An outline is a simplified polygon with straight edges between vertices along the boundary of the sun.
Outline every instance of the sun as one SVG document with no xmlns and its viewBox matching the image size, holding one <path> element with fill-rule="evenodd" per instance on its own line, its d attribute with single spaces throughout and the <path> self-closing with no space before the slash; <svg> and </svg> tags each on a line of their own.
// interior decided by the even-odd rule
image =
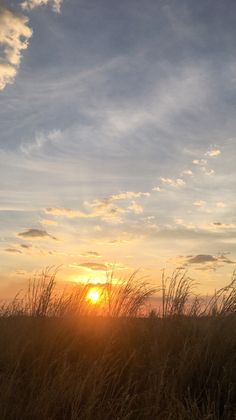
<svg viewBox="0 0 236 420">
<path fill-rule="evenodd" d="M 97 287 L 92 287 L 88 292 L 86 298 L 87 301 L 93 304 L 96 304 L 100 302 L 101 300 L 102 295 L 102 291 Z"/>
</svg>

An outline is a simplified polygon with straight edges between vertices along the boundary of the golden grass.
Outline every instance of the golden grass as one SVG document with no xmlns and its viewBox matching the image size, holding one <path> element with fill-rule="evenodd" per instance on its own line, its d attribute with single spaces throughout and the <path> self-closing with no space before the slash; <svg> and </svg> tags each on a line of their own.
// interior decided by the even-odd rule
<svg viewBox="0 0 236 420">
<path fill-rule="evenodd" d="M 27 292 L 22 298 L 18 297 L 11 303 L 2 308 L 0 320 L 0 420 L 42 420 L 76 420 L 160 419 L 165 420 L 209 420 L 221 419 L 232 420 L 236 418 L 236 349 L 235 274 L 230 286 L 219 291 L 205 307 L 196 303 L 192 296 L 192 281 L 183 273 L 176 271 L 170 279 L 163 278 L 161 317 L 153 312 L 147 318 L 138 316 L 148 298 L 154 291 L 134 276 L 118 288 L 111 282 L 106 305 L 107 313 L 101 315 L 88 311 L 85 301 L 88 284 L 69 295 L 56 293 L 54 274 L 46 269 L 40 279 L 31 283 Z"/>
</svg>

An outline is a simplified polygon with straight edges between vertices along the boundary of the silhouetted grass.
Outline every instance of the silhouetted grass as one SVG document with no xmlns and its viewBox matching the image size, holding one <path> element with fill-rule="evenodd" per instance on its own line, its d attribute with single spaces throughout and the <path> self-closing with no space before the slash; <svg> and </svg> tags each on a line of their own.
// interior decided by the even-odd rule
<svg viewBox="0 0 236 420">
<path fill-rule="evenodd" d="M 147 317 L 137 317 L 143 310 L 145 303 L 154 291 L 143 280 L 137 281 L 135 275 L 118 285 L 110 277 L 104 288 L 104 316 L 89 309 L 86 297 L 89 285 L 80 286 L 70 294 L 56 291 L 54 273 L 46 270 L 40 279 L 35 278 L 22 298 L 18 295 L 14 301 L 2 308 L 0 320 L 0 420 L 20 419 L 39 420 L 87 419 L 110 420 L 127 419 L 195 420 L 236 419 L 236 282 L 234 274 L 231 284 L 218 292 L 204 307 L 193 295 L 193 281 L 180 271 L 174 272 L 171 278 L 164 279 L 159 289 L 162 293 L 161 306 Z"/>
</svg>

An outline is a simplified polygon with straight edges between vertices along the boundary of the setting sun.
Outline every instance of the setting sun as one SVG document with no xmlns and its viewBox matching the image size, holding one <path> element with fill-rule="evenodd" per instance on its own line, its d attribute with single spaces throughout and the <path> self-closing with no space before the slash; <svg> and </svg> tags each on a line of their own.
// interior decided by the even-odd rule
<svg viewBox="0 0 236 420">
<path fill-rule="evenodd" d="M 100 302 L 98 301 L 101 301 L 102 292 L 101 291 L 99 288 L 92 288 L 88 291 L 87 296 L 87 301 L 88 301 L 93 304 L 96 304 Z"/>
</svg>

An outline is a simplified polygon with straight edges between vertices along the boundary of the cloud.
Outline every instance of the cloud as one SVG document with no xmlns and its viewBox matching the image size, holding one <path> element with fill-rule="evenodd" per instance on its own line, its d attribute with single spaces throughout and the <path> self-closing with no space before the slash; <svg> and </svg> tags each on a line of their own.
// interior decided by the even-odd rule
<svg viewBox="0 0 236 420">
<path fill-rule="evenodd" d="M 59 13 L 60 13 L 61 8 L 62 0 L 26 0 L 21 3 L 22 10 L 31 10 L 37 7 L 50 4 L 54 12 Z"/>
<path fill-rule="evenodd" d="M 156 192 L 160 192 L 163 190 L 158 186 L 155 187 L 154 188 L 153 186 L 152 191 Z"/>
<path fill-rule="evenodd" d="M 130 236 L 130 238 L 124 239 L 123 238 L 117 239 L 112 239 L 108 241 L 108 244 L 112 245 L 116 245 L 129 244 L 134 241 L 133 240 Z"/>
<path fill-rule="evenodd" d="M 131 205 L 128 206 L 128 209 L 134 213 L 139 214 L 143 213 L 143 207 L 135 202 L 136 201 L 132 201 Z"/>
<path fill-rule="evenodd" d="M 223 202 L 221 201 L 216 203 L 217 208 L 225 208 L 226 206 L 227 205 Z"/>
<path fill-rule="evenodd" d="M 221 153 L 222 152 L 218 149 L 213 149 L 209 151 L 207 153 L 206 151 L 206 156 L 213 157 L 219 156 Z"/>
<path fill-rule="evenodd" d="M 46 133 L 42 132 L 36 132 L 34 138 L 31 142 L 23 142 L 20 147 L 21 152 L 28 156 L 29 156 L 34 153 L 36 153 L 42 150 L 47 144 L 51 144 L 53 146 L 59 143 L 62 138 L 62 134 L 60 130 L 55 129 Z"/>
<path fill-rule="evenodd" d="M 21 61 L 21 51 L 28 48 L 28 41 L 32 35 L 32 29 L 28 25 L 28 17 L 21 15 L 19 15 L 0 5 L 0 47 L 1 45 L 0 54 L 0 90 L 3 90 L 8 83 L 13 83 L 15 77 L 19 66 Z"/>
<path fill-rule="evenodd" d="M 235 261 L 230 260 L 230 259 L 223 254 L 216 256 L 205 254 L 200 254 L 193 257 L 188 258 L 187 260 L 187 264 L 202 264 L 204 265 L 200 268 L 197 268 L 203 270 L 214 269 L 216 268 L 216 264 L 219 263 L 231 264 L 235 264 Z M 212 265 L 208 265 L 208 263 L 215 263 Z"/>
<path fill-rule="evenodd" d="M 48 219 L 44 219 L 40 221 L 40 224 L 45 225 L 51 225 L 56 226 L 58 223 L 56 221 Z"/>
<path fill-rule="evenodd" d="M 148 192 L 138 192 L 128 191 L 126 192 L 122 192 L 116 195 L 112 195 L 110 198 L 110 200 L 114 201 L 115 200 L 124 200 L 136 198 L 145 197 L 145 196 L 148 197 L 150 196 L 150 193 Z"/>
<path fill-rule="evenodd" d="M 232 223 L 224 223 L 218 222 L 214 222 L 210 225 L 214 225 L 212 226 L 223 229 L 235 229 L 236 227 L 236 225 Z"/>
<path fill-rule="evenodd" d="M 200 254 L 188 259 L 188 263 L 193 264 L 203 264 L 209 262 L 217 262 L 218 260 L 217 258 L 211 255 L 204 254 Z"/>
<path fill-rule="evenodd" d="M 59 216 L 71 218 L 82 217 L 89 217 L 89 214 L 84 213 L 77 210 L 73 210 L 68 208 L 52 207 L 44 209 L 44 211 L 45 213 L 53 216 Z"/>
<path fill-rule="evenodd" d="M 88 258 L 86 257 L 91 257 L 100 258 L 101 256 L 100 254 L 94 251 L 88 251 L 84 253 L 83 253 L 79 256 L 84 257 Z"/>
<path fill-rule="evenodd" d="M 45 239 L 50 238 L 56 240 L 58 240 L 57 239 L 44 230 L 34 229 L 29 229 L 23 232 L 18 233 L 17 236 L 18 236 L 25 239 Z"/>
<path fill-rule="evenodd" d="M 15 253 L 22 254 L 22 253 L 19 249 L 13 248 L 7 248 L 6 247 L 5 252 L 11 253 Z"/>
<path fill-rule="evenodd" d="M 203 166 L 207 164 L 207 160 L 203 159 L 194 159 L 192 162 L 194 165 Z"/>
<path fill-rule="evenodd" d="M 68 208 L 52 207 L 44 209 L 45 213 L 55 216 L 62 216 L 70 218 L 95 218 L 99 217 L 104 221 L 114 223 L 122 223 L 121 215 L 128 211 L 132 211 L 137 214 L 143 212 L 142 206 L 138 204 L 133 200 L 127 209 L 126 209 L 117 205 L 113 202 L 120 201 L 130 200 L 134 198 L 147 197 L 151 196 L 149 192 L 142 192 L 126 191 L 108 197 L 103 199 L 96 199 L 90 202 L 86 201 L 84 204 L 91 209 L 87 212 L 83 212 L 78 210 L 73 210 Z"/>
<path fill-rule="evenodd" d="M 125 213 L 126 211 L 125 209 L 121 207 L 115 206 L 111 198 L 106 198 L 108 199 L 99 200 L 95 200 L 91 202 L 84 203 L 92 209 L 89 214 L 88 212 L 87 218 L 88 217 L 94 218 L 99 217 L 104 221 L 117 224 L 122 223 L 122 220 L 121 215 Z"/>
<path fill-rule="evenodd" d="M 176 225 L 183 227 L 187 229 L 196 229 L 196 227 L 191 221 L 190 223 L 185 221 L 184 220 L 180 218 L 176 218 L 175 221 Z"/>
<path fill-rule="evenodd" d="M 100 217 L 102 220 L 114 223 L 120 223 L 122 222 L 121 218 L 121 214 L 125 212 L 125 209 L 113 205 L 113 203 L 107 199 L 102 200 L 95 200 L 91 202 L 86 202 L 84 203 L 92 209 L 92 210 L 88 212 L 82 212 L 78 210 L 74 210 L 67 208 L 62 208 L 56 207 L 48 208 L 44 209 L 45 213 L 54 216 L 58 216 L 70 218 L 95 218 Z"/>
<path fill-rule="evenodd" d="M 224 254 L 220 256 L 219 255 L 218 260 L 223 262 L 227 264 L 236 264 L 236 262 L 231 260 L 228 258 L 224 255 Z"/>
<path fill-rule="evenodd" d="M 76 264 L 72 264 L 71 267 L 80 268 L 82 268 L 91 271 L 105 271 L 105 272 L 117 270 L 123 270 L 128 268 L 124 266 L 124 265 L 116 263 L 100 263 L 92 262 L 88 262 L 86 263 Z"/>
<path fill-rule="evenodd" d="M 194 173 L 190 170 L 184 170 L 182 173 L 182 175 L 192 176 L 193 174 Z"/>
<path fill-rule="evenodd" d="M 93 271 L 107 271 L 108 267 L 106 264 L 101 263 L 87 262 L 88 263 L 74 264 L 70 265 L 73 267 L 80 268 L 84 268 Z"/>
<path fill-rule="evenodd" d="M 197 207 L 202 208 L 205 206 L 206 202 L 207 201 L 202 200 L 198 200 L 194 202 L 193 205 Z"/>
<path fill-rule="evenodd" d="M 215 171 L 212 169 L 207 169 L 206 167 L 202 167 L 202 172 L 203 170 L 204 174 L 209 176 L 214 175 Z"/>
<path fill-rule="evenodd" d="M 177 178 L 179 179 L 174 179 L 161 177 L 160 180 L 161 178 L 162 183 L 175 187 L 182 187 L 186 185 L 185 181 L 183 179 Z"/>
</svg>

